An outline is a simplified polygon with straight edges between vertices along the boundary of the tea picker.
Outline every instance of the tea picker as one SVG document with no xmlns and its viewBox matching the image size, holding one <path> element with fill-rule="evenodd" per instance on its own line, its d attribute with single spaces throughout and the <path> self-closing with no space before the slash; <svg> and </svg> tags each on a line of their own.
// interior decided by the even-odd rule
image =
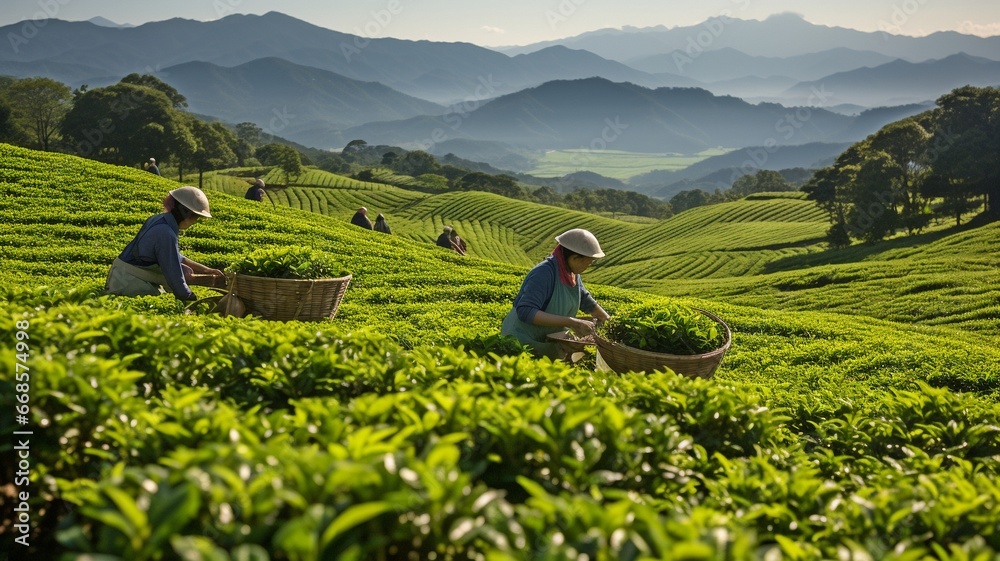
<svg viewBox="0 0 1000 561">
<path fill-rule="evenodd" d="M 218 287 L 225 285 L 225 276 L 223 272 L 201 264 L 181 255 L 179 248 L 179 232 L 194 225 L 199 219 L 211 217 L 208 199 L 200 189 L 192 186 L 185 186 L 170 191 L 163 203 L 164 212 L 148 218 L 134 238 L 114 261 L 109 271 L 105 286 L 106 293 L 126 296 L 159 295 L 166 286 L 179 300 L 196 300 L 195 296 L 188 284 Z"/>
<path fill-rule="evenodd" d="M 596 323 L 606 321 L 610 316 L 596 301 L 586 289 L 580 275 L 597 259 L 604 256 L 597 239 L 591 232 L 578 228 L 566 231 L 554 238 L 557 243 L 551 255 L 531 269 L 525 278 L 509 312 L 502 322 L 501 333 L 514 337 L 523 344 L 531 347 L 535 355 L 557 359 L 572 360 L 574 352 L 579 352 L 579 345 L 566 341 L 569 329 L 581 338 L 592 337 L 595 333 Z M 578 311 L 591 314 L 592 318 L 577 318 Z"/>
</svg>

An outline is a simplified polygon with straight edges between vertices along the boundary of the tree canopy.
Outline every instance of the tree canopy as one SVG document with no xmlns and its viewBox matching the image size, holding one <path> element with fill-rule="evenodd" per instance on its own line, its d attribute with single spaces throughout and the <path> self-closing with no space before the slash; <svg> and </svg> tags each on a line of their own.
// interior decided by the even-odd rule
<svg viewBox="0 0 1000 561">
<path fill-rule="evenodd" d="M 300 153 L 290 146 L 273 143 L 261 147 L 257 152 L 257 156 L 264 165 L 280 167 L 285 173 L 286 177 L 286 184 L 302 173 L 302 161 Z"/>
<path fill-rule="evenodd" d="M 183 109 L 188 106 L 186 98 L 182 95 L 173 87 L 154 76 L 150 74 L 140 75 L 136 73 L 132 73 L 121 79 L 119 83 L 126 84 L 130 84 L 147 87 L 161 92 L 168 97 L 174 109 Z"/>
<path fill-rule="evenodd" d="M 134 165 L 152 156 L 165 161 L 171 150 L 171 138 L 167 131 L 184 126 L 181 116 L 164 93 L 148 87 L 124 83 L 107 87 L 89 90 L 80 94 L 63 121 L 61 130 L 65 140 L 73 151 L 84 156 L 115 164 Z"/>
<path fill-rule="evenodd" d="M 921 232 L 934 217 L 953 217 L 959 223 L 963 214 L 981 205 L 994 220 L 1000 213 L 1000 89 L 966 86 L 953 91 L 936 100 L 936 108 L 916 116 L 889 124 L 864 140 L 854 144 L 838 157 L 833 165 L 817 172 L 803 189 L 829 214 L 832 225 L 827 240 L 834 246 L 848 245 L 851 239 L 875 242 L 902 230 L 910 234 Z"/>
<path fill-rule="evenodd" d="M 18 127 L 24 131 L 30 139 L 29 143 L 32 147 L 48 151 L 60 140 L 59 128 L 62 120 L 71 107 L 72 94 L 69 86 L 48 78 L 36 77 L 13 81 L 6 89 L 6 96 L 10 104 L 12 126 Z"/>
</svg>

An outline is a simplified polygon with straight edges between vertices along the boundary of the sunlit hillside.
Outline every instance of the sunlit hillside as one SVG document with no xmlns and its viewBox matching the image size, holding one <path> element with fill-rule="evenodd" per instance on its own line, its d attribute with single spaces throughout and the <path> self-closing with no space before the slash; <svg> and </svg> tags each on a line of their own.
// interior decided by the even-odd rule
<svg viewBox="0 0 1000 561">
<path fill-rule="evenodd" d="M 767 301 L 779 282 L 872 269 L 873 283 L 886 263 L 955 281 L 911 292 L 960 307 L 990 297 L 992 258 L 973 255 L 995 241 L 995 226 L 933 234 L 924 244 L 830 255 L 813 248 L 825 224 L 804 200 L 742 201 L 646 226 L 473 193 L 430 196 L 372 184 L 293 188 L 274 204 L 244 201 L 240 184 L 208 191 L 214 219 L 200 221 L 180 236 L 185 255 L 222 267 L 255 248 L 299 244 L 335 253 L 354 278 L 335 320 L 315 323 L 222 318 L 165 296 L 126 298 L 99 295 L 109 264 L 176 183 L 138 170 L 0 145 L 0 353 L 0 402 L 14 412 L 16 393 L 29 395 L 29 412 L 0 416 L 3 431 L 31 429 L 30 494 L 32 559 L 489 559 L 493 560 L 690 558 L 695 559 L 989 559 L 1000 553 L 1000 349 L 960 322 L 944 326 L 877 319 L 876 301 L 890 309 L 901 301 L 870 284 L 853 282 L 824 309 L 829 284 L 815 283 L 802 302 Z M 499 326 L 529 267 L 551 249 L 553 234 L 572 226 L 592 227 L 605 245 L 608 263 L 584 275 L 593 294 L 612 312 L 627 302 L 665 303 L 667 297 L 607 284 L 640 285 L 642 269 L 625 256 L 744 252 L 762 254 L 745 277 L 669 270 L 663 261 L 650 286 L 721 315 L 733 330 L 733 345 L 713 380 L 694 380 L 668 372 L 620 375 L 532 358 L 498 339 Z M 463 257 L 429 243 L 444 222 L 456 224 L 484 254 Z M 360 203 L 387 215 L 398 236 L 363 230 L 347 222 Z M 4 533 L 11 536 L 14 499 L 6 487 Z M 846 301 L 871 302 L 861 315 L 847 314 Z M 291 208 L 293 193 L 322 212 Z M 14 462 L 3 462 L 4 481 L 14 481 Z M 15 454 L 9 438 L 0 455 Z"/>
<path fill-rule="evenodd" d="M 830 311 L 925 325 L 951 325 L 993 337 L 1000 331 L 1000 238 L 996 234 L 997 225 L 955 227 L 949 224 L 934 224 L 927 233 L 843 250 L 828 250 L 824 238 L 829 225 L 826 215 L 800 192 L 757 195 L 738 201 L 695 208 L 658 223 L 636 223 L 474 192 L 430 195 L 375 183 L 361 182 L 325 172 L 311 170 L 296 183 L 309 186 L 279 187 L 268 194 L 273 203 L 327 215 L 331 220 L 345 222 L 360 205 L 387 216 L 395 235 L 431 244 L 446 223 L 454 226 L 469 243 L 471 256 L 527 267 L 550 252 L 552 237 L 571 227 L 584 227 L 596 233 L 608 255 L 587 272 L 589 282 L 671 296 L 695 297 L 772 309 Z M 248 182 L 232 176 L 212 175 L 208 187 L 237 195 L 244 191 Z"/>
</svg>

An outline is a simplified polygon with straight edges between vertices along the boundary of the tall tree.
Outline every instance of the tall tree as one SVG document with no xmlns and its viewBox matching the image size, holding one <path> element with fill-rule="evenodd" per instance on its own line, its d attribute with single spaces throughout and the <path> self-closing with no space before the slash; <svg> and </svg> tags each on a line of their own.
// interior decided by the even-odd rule
<svg viewBox="0 0 1000 561">
<path fill-rule="evenodd" d="M 382 155 L 381 165 L 386 166 L 392 168 L 396 164 L 399 159 L 399 155 L 394 152 L 390 151 Z"/>
<path fill-rule="evenodd" d="M 286 145 L 273 143 L 263 146 L 257 150 L 257 154 L 262 164 L 269 166 L 276 166 L 285 171 L 286 180 L 286 184 L 290 183 L 293 177 L 298 176 L 302 171 L 302 158 L 298 151 L 292 147 Z"/>
<path fill-rule="evenodd" d="M 116 164 L 135 165 L 146 160 L 152 156 L 165 162 L 171 154 L 171 138 L 169 132 L 179 126 L 183 126 L 181 114 L 175 110 L 165 94 L 157 90 L 143 86 L 119 83 L 115 85 L 81 92 L 63 121 L 61 131 L 69 147 L 81 155 Z"/>
<path fill-rule="evenodd" d="M 302 163 L 301 156 L 297 150 L 289 146 L 282 146 L 282 150 L 279 151 L 278 160 L 278 166 L 285 172 L 286 180 L 286 184 L 290 184 L 293 179 L 298 177 L 302 172 Z"/>
<path fill-rule="evenodd" d="M 937 127 L 933 144 L 934 156 L 931 163 L 935 171 L 950 178 L 953 185 L 959 185 L 973 195 L 985 195 L 987 212 L 995 218 L 1000 217 L 1000 89 L 967 86 L 954 90 L 937 100 L 938 109 L 935 113 Z"/>
<path fill-rule="evenodd" d="M 184 182 L 184 173 L 187 165 L 193 165 L 198 146 L 198 142 L 191 130 L 190 121 L 195 118 L 190 116 L 187 120 L 179 119 L 168 129 L 167 134 L 170 153 L 175 156 L 178 172 L 178 180 Z"/>
<path fill-rule="evenodd" d="M 440 166 L 432 156 L 426 152 L 418 150 L 408 152 L 401 157 L 397 157 L 392 167 L 401 174 L 413 176 L 436 172 Z"/>
<path fill-rule="evenodd" d="M 10 106 L 0 98 L 0 142 L 17 143 L 18 130 L 15 124 Z"/>
<path fill-rule="evenodd" d="M 196 143 L 196 147 L 193 157 L 193 165 L 199 174 L 199 186 L 202 186 L 204 172 L 231 166 L 236 163 L 237 158 L 231 147 L 231 143 L 235 143 L 235 137 L 220 123 L 209 124 L 197 119 L 192 118 L 188 124 Z"/>
<path fill-rule="evenodd" d="M 7 96 L 10 103 L 14 119 L 31 137 L 35 147 L 48 151 L 60 137 L 59 128 L 64 117 L 70 109 L 72 96 L 71 89 L 66 85 L 49 78 L 36 77 L 18 80 L 7 88 Z"/>
<path fill-rule="evenodd" d="M 931 173 L 923 182 L 921 186 L 927 199 L 938 198 L 942 201 L 936 210 L 937 214 L 954 218 L 956 226 L 961 225 L 962 216 L 975 210 L 980 205 L 974 198 L 967 184 L 963 181 L 953 179 L 940 173 Z"/>
<path fill-rule="evenodd" d="M 561 196 L 548 186 L 542 186 L 535 190 L 531 194 L 533 199 L 541 204 L 554 205 L 561 199 Z"/>
<path fill-rule="evenodd" d="M 694 208 L 708 204 L 710 196 L 700 189 L 694 189 L 692 190 L 684 190 L 677 193 L 670 199 L 669 203 L 674 213 L 679 213 Z"/>
<path fill-rule="evenodd" d="M 264 132 L 262 128 L 254 123 L 250 122 L 240 122 L 235 127 L 235 133 L 238 138 L 245 141 L 255 148 L 260 145 L 262 141 Z"/>
<path fill-rule="evenodd" d="M 168 98 L 175 109 L 183 109 L 188 106 L 186 98 L 182 95 L 174 88 L 153 75 L 149 74 L 140 75 L 136 73 L 132 73 L 121 79 L 119 83 L 136 85 L 151 88 L 161 92 Z"/>
<path fill-rule="evenodd" d="M 506 175 L 492 175 L 480 172 L 472 172 L 465 175 L 458 180 L 455 185 L 457 189 L 465 191 L 481 191 L 490 192 L 511 198 L 525 198 L 524 190 L 522 188 L 513 177 Z"/>
<path fill-rule="evenodd" d="M 891 184 L 892 178 L 897 174 L 896 165 L 890 156 L 884 152 L 875 152 L 861 162 L 850 189 L 851 203 L 848 213 L 848 228 L 852 236 L 870 243 L 877 242 L 894 233 L 899 225 L 899 215 Z"/>
<path fill-rule="evenodd" d="M 926 156 L 928 144 L 931 136 L 915 119 L 906 119 L 885 126 L 868 139 L 867 144 L 869 150 L 887 155 L 891 163 L 888 168 L 886 177 L 888 186 L 892 191 L 891 201 L 901 203 L 901 220 L 909 233 L 919 232 L 926 224 L 930 217 L 921 186 L 922 179 L 927 173 Z"/>
<path fill-rule="evenodd" d="M 851 243 L 850 229 L 847 221 L 851 206 L 849 194 L 849 187 L 853 182 L 859 166 L 855 165 L 846 165 L 842 161 L 842 165 L 835 165 L 818 170 L 808 182 L 801 189 L 808 194 L 808 198 L 817 202 L 820 207 L 828 213 L 831 225 L 827 232 L 827 242 L 834 247 L 848 247 Z"/>
</svg>

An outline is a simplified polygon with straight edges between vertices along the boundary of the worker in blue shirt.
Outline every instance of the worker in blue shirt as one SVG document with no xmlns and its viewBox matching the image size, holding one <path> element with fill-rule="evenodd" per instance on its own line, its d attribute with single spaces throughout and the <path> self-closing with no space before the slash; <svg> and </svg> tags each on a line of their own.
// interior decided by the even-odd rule
<svg viewBox="0 0 1000 561">
<path fill-rule="evenodd" d="M 596 259 L 604 256 L 597 239 L 591 232 L 581 229 L 573 229 L 556 236 L 557 245 L 550 256 L 530 270 L 514 300 L 512 308 L 502 322 L 501 334 L 516 337 L 521 343 L 532 347 L 535 356 L 547 356 L 553 359 L 566 359 L 572 350 L 546 337 L 550 334 L 571 329 L 579 338 L 595 334 L 595 322 L 605 322 L 610 316 L 596 301 L 585 288 L 580 276 Z M 591 315 L 593 319 L 576 318 L 577 312 L 582 311 Z"/>
<path fill-rule="evenodd" d="M 253 184 L 248 189 L 245 194 L 245 199 L 261 202 L 265 194 L 265 181 L 261 178 L 257 178 Z"/>
<path fill-rule="evenodd" d="M 115 260 L 108 274 L 105 289 L 108 293 L 127 296 L 156 295 L 161 294 L 161 287 L 167 287 L 179 300 L 193 300 L 197 298 L 188 286 L 194 275 L 200 275 L 209 280 L 209 286 L 225 285 L 225 276 L 222 271 L 208 267 L 185 257 L 179 251 L 179 232 L 190 227 L 203 217 L 211 217 L 207 198 L 201 190 L 192 186 L 185 186 L 171 191 L 164 201 L 164 212 L 148 218 L 135 237 Z"/>
</svg>

